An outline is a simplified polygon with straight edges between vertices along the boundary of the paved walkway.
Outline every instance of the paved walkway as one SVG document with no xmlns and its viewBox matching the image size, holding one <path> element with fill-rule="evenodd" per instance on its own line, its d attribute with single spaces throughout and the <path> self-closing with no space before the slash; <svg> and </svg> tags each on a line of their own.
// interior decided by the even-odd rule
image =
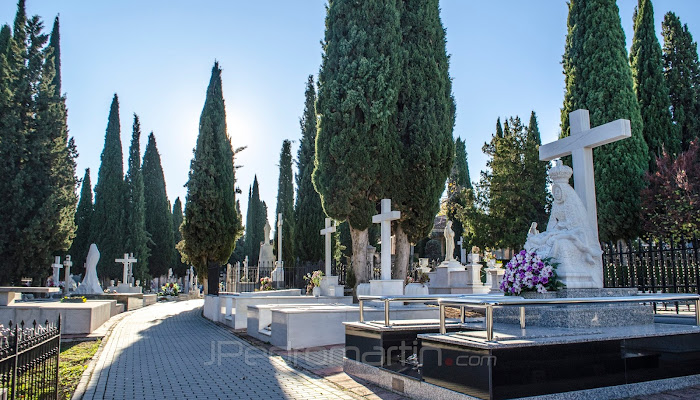
<svg viewBox="0 0 700 400">
<path fill-rule="evenodd" d="M 260 349 L 237 337 L 227 330 L 208 321 L 201 317 L 202 300 L 156 304 L 131 313 L 116 324 L 97 360 L 85 392 L 83 399 L 263 399 L 356 399 L 363 398 L 334 384 L 329 381 L 295 369 L 279 356 Z"/>
</svg>

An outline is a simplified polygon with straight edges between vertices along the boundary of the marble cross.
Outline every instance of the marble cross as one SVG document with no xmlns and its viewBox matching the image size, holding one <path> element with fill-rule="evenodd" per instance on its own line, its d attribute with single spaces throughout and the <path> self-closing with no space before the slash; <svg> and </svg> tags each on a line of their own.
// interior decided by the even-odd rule
<svg viewBox="0 0 700 400">
<path fill-rule="evenodd" d="M 400 219 L 400 211 L 391 211 L 391 199 L 381 199 L 381 213 L 373 216 L 372 219 L 372 223 L 381 223 L 381 241 L 382 245 L 381 254 L 381 280 L 391 280 L 391 221 Z"/>
<path fill-rule="evenodd" d="M 282 253 L 282 226 L 283 224 L 282 213 L 278 213 L 277 232 L 278 230 L 278 242 L 277 251 L 278 249 L 277 259 L 278 265 L 282 266 L 283 264 Z"/>
<path fill-rule="evenodd" d="M 331 276 L 331 261 L 332 257 L 331 246 L 331 237 L 332 233 L 336 232 L 336 226 L 331 224 L 332 221 L 331 218 L 325 218 L 325 229 L 320 230 L 320 235 L 325 236 L 325 272 L 326 276 Z"/>
<path fill-rule="evenodd" d="M 63 266 L 60 260 L 60 256 L 56 256 L 55 259 L 54 263 L 52 264 L 53 272 L 52 281 L 53 279 L 53 286 L 57 287 L 59 286 L 60 276 L 60 269 L 64 267 Z"/>
<path fill-rule="evenodd" d="M 70 255 L 66 255 L 66 258 L 62 265 L 65 267 L 64 291 L 65 295 L 69 294 L 70 287 L 71 285 L 69 284 L 71 277 L 70 270 L 73 264 L 72 260 Z"/>
<path fill-rule="evenodd" d="M 590 129 L 590 118 L 588 110 L 579 109 L 569 114 L 570 128 L 571 135 L 540 147 L 539 152 L 540 160 L 548 161 L 572 154 L 575 190 L 586 208 L 588 220 L 597 238 L 598 232 L 596 199 L 595 190 L 593 156 L 593 148 L 631 137 L 631 125 L 629 120 L 619 119 Z"/>
<path fill-rule="evenodd" d="M 133 258 L 133 254 L 129 255 L 128 253 L 124 253 L 124 255 L 122 259 L 115 259 L 115 262 L 118 262 L 123 264 L 123 278 L 122 283 L 127 284 L 128 284 L 129 274 L 130 274 L 131 264 L 137 262 L 137 259 Z"/>
</svg>

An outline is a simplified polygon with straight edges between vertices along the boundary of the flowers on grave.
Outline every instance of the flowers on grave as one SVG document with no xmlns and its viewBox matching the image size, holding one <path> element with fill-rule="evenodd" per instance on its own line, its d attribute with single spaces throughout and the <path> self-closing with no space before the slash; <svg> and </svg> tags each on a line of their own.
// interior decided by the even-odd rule
<svg viewBox="0 0 700 400">
<path fill-rule="evenodd" d="M 170 282 L 172 283 L 166 283 L 165 285 L 161 286 L 161 289 L 158 295 L 163 296 L 178 296 L 181 290 L 178 284 L 176 283 Z"/>
<path fill-rule="evenodd" d="M 264 277 L 260 278 L 260 291 L 266 291 L 273 290 L 272 283 L 272 278 L 270 277 Z"/>
<path fill-rule="evenodd" d="M 471 250 L 471 254 L 477 254 L 477 256 L 480 252 L 480 248 L 477 246 L 472 246 Z"/>
<path fill-rule="evenodd" d="M 508 263 L 505 268 L 505 272 L 501 283 L 500 288 L 506 295 L 517 295 L 524 291 L 535 291 L 541 293 L 545 293 L 549 290 L 556 290 L 564 286 L 558 279 L 556 272 L 557 263 L 548 258 L 543 259 L 534 252 L 528 252 L 525 250 L 520 250 Z"/>
<path fill-rule="evenodd" d="M 430 281 L 428 274 L 420 270 L 416 270 L 415 274 L 415 278 L 412 276 L 407 276 L 405 284 L 407 285 L 411 283 L 417 283 L 422 285 Z"/>
<path fill-rule="evenodd" d="M 304 280 L 307 281 L 307 294 L 312 293 L 314 287 L 320 287 L 322 278 L 324 274 L 322 270 L 318 270 L 308 273 L 304 276 Z"/>
<path fill-rule="evenodd" d="M 60 302 L 65 303 L 84 303 L 87 301 L 86 297 L 82 296 L 83 297 L 65 297 L 61 298 Z"/>
</svg>

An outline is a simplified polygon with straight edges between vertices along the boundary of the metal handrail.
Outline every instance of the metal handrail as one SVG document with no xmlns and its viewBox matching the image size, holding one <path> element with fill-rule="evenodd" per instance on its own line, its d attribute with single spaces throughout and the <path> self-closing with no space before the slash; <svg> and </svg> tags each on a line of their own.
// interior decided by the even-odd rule
<svg viewBox="0 0 700 400">
<path fill-rule="evenodd" d="M 368 301 L 373 301 L 382 302 L 384 306 L 384 326 L 390 327 L 390 310 L 389 303 L 394 302 L 421 303 L 431 301 L 438 301 L 448 299 L 476 298 L 480 299 L 503 298 L 503 294 L 494 294 L 490 295 L 486 294 L 473 295 L 465 294 L 436 294 L 432 295 L 393 295 L 389 296 L 367 295 L 358 296 L 359 304 L 359 323 L 365 323 L 364 316 L 364 303 Z M 460 319 L 463 324 L 465 321 L 465 311 L 463 305 L 460 309 Z"/>
<path fill-rule="evenodd" d="M 493 308 L 497 307 L 520 306 L 520 312 L 519 316 L 521 329 L 525 328 L 525 306 L 569 305 L 574 304 L 619 303 L 652 303 L 676 301 L 693 301 L 695 305 L 696 326 L 700 326 L 700 295 L 696 294 L 662 294 L 648 295 L 613 297 L 569 298 L 541 299 L 528 299 L 508 297 L 504 297 L 498 300 L 472 298 L 442 299 L 438 301 L 440 309 L 440 334 L 446 334 L 445 313 L 445 307 L 449 306 L 454 307 L 462 307 L 466 305 L 485 307 L 485 320 L 487 341 L 493 341 Z"/>
</svg>

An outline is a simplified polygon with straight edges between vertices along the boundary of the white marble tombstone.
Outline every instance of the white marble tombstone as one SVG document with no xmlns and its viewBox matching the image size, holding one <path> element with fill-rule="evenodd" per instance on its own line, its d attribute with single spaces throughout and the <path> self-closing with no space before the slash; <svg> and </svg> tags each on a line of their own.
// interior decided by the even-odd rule
<svg viewBox="0 0 700 400">
<path fill-rule="evenodd" d="M 97 264 L 100 258 L 100 254 L 96 245 L 97 244 L 92 243 L 89 249 L 85 265 L 86 271 L 83 280 L 78 288 L 77 287 L 76 293 L 81 294 L 104 294 L 96 272 Z"/>
<path fill-rule="evenodd" d="M 372 223 L 379 223 L 381 227 L 381 241 L 382 245 L 381 252 L 381 280 L 370 280 L 370 295 L 402 295 L 404 292 L 404 279 L 391 279 L 391 222 L 399 219 L 401 215 L 399 211 L 391 210 L 391 199 L 381 199 L 381 213 L 373 216 Z"/>
</svg>

